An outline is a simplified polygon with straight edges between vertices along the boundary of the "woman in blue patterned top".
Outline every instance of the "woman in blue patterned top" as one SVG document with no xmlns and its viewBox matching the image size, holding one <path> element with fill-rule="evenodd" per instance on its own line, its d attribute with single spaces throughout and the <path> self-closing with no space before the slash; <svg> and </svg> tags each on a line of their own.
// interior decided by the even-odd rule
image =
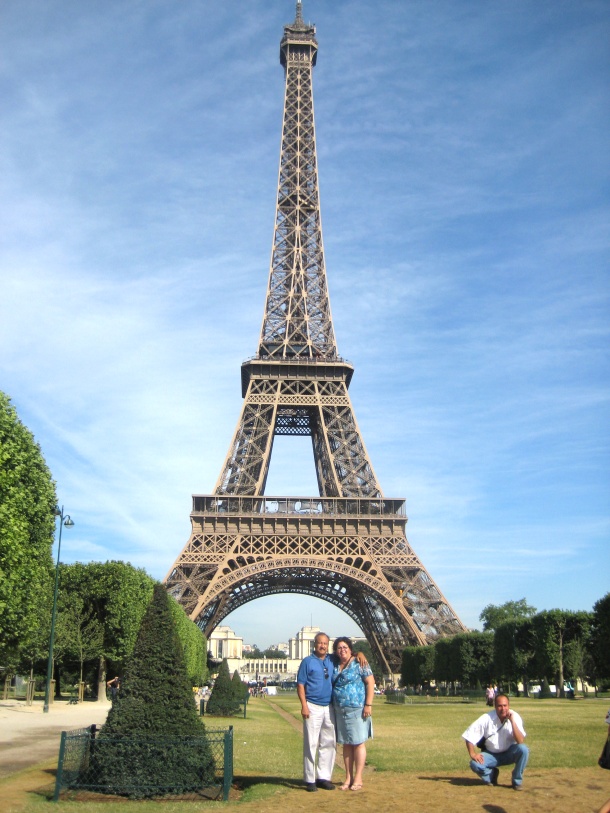
<svg viewBox="0 0 610 813">
<path fill-rule="evenodd" d="M 332 697 L 335 714 L 338 743 L 343 744 L 343 755 L 346 773 L 346 779 L 339 789 L 357 791 L 362 789 L 362 774 L 366 757 L 366 740 L 372 736 L 372 722 L 371 715 L 375 684 L 373 675 L 369 666 L 361 667 L 355 657 L 350 639 L 346 637 L 339 637 L 334 641 L 333 650 L 337 660 L 332 676 L 333 692 Z"/>
</svg>

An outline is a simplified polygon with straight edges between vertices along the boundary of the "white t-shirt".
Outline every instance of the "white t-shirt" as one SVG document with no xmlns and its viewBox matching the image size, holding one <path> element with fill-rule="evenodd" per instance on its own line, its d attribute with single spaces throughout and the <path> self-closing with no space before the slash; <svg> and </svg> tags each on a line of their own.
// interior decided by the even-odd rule
<svg viewBox="0 0 610 813">
<path fill-rule="evenodd" d="M 513 733 L 513 727 L 510 720 L 501 723 L 495 710 L 480 716 L 462 735 L 463 739 L 475 745 L 485 736 L 486 737 L 485 748 L 491 753 L 499 753 L 505 751 L 516 742 Z M 517 712 L 512 711 L 512 721 L 525 738 L 526 735 L 521 717 Z"/>
</svg>

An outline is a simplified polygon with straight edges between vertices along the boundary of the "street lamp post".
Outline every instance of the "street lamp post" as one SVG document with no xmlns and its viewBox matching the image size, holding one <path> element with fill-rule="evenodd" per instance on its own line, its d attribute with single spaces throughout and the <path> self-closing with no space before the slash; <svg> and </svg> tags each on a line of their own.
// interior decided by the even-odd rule
<svg viewBox="0 0 610 813">
<path fill-rule="evenodd" d="M 48 661 L 47 674 L 43 712 L 48 714 L 49 708 L 51 684 L 53 671 L 53 654 L 56 614 L 57 608 L 58 583 L 61 546 L 62 526 L 70 527 L 75 526 L 69 515 L 64 516 L 64 508 L 59 509 L 56 505 L 54 512 L 55 516 L 60 518 L 58 544 L 58 549 L 55 576 L 54 593 L 52 611 Z"/>
</svg>

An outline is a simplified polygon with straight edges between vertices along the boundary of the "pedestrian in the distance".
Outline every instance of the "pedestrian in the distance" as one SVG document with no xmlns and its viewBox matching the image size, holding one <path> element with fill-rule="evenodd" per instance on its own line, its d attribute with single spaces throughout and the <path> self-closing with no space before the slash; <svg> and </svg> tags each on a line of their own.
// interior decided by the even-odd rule
<svg viewBox="0 0 610 813">
<path fill-rule="evenodd" d="M 114 702 L 118 696 L 118 692 L 120 688 L 120 677 L 116 676 L 107 682 L 107 687 L 110 688 L 111 698 L 112 702 Z"/>
</svg>

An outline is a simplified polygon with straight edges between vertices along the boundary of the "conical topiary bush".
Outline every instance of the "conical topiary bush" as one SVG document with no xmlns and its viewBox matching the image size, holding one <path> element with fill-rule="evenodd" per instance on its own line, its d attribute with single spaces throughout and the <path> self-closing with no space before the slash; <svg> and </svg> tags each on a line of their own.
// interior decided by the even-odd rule
<svg viewBox="0 0 610 813">
<path fill-rule="evenodd" d="M 229 716 L 233 715 L 239 711 L 239 703 L 235 700 L 234 690 L 228 666 L 227 660 L 223 659 L 219 668 L 218 676 L 216 677 L 211 695 L 206 707 L 207 713 L 223 716 Z"/>
<path fill-rule="evenodd" d="M 166 794 L 179 794 L 215 784 L 214 765 L 210 747 L 205 738 L 205 727 L 197 714 L 184 660 L 183 649 L 176 632 L 164 586 L 156 584 L 152 600 L 143 618 L 133 654 L 126 668 L 120 694 L 110 711 L 106 723 L 97 737 L 90 773 L 95 775 L 95 781 L 108 792 L 138 798 Z"/>
<path fill-rule="evenodd" d="M 237 703 L 240 704 L 245 701 L 245 696 L 247 689 L 244 683 L 241 679 L 236 668 L 233 674 L 232 678 L 232 682 L 234 697 Z"/>
</svg>

